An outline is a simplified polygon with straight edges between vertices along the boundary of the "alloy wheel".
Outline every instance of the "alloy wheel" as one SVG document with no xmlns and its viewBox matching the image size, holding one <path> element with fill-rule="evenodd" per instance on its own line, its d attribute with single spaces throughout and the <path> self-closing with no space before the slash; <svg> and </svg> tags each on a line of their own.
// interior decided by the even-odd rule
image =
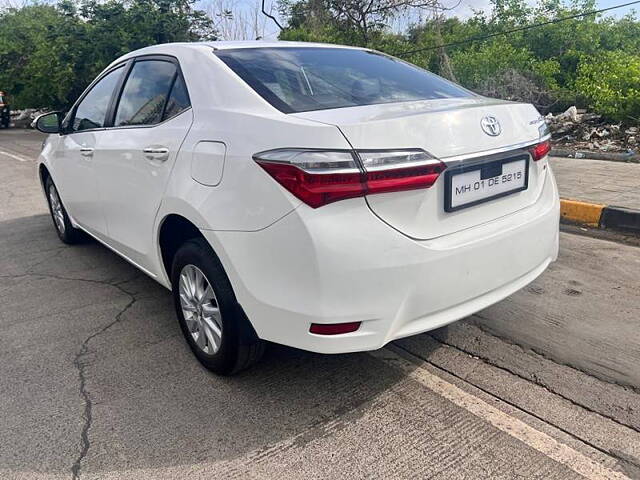
<svg viewBox="0 0 640 480">
<path fill-rule="evenodd" d="M 51 185 L 49 189 L 49 197 L 53 219 L 57 229 L 63 236 L 65 232 L 65 224 L 63 207 L 61 202 L 57 191 L 54 185 Z"/>
<path fill-rule="evenodd" d="M 222 317 L 217 299 L 212 287 L 205 275 L 198 267 L 188 264 L 182 268 L 179 279 L 179 295 L 182 312 L 188 329 L 196 345 L 206 354 L 213 355 L 220 349 L 223 331 Z"/>
</svg>

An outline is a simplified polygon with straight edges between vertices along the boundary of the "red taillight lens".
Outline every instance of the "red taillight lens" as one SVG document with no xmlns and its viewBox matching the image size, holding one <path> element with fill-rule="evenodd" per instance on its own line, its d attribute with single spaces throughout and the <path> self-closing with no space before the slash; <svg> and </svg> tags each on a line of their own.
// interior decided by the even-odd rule
<svg viewBox="0 0 640 480">
<path fill-rule="evenodd" d="M 445 164 L 425 151 L 416 149 L 390 151 L 382 150 L 361 150 L 358 154 L 366 173 L 367 194 L 390 192 L 426 188 L 431 187 L 435 182 L 442 171 L 446 168 Z"/>
<path fill-rule="evenodd" d="M 344 199 L 361 196 L 363 191 L 362 176 L 358 169 L 353 172 L 337 173 L 325 173 L 315 174 L 304 171 L 294 165 L 279 163 L 273 163 L 258 160 L 259 164 L 276 180 L 290 192 L 310 206 L 316 208 L 329 203 Z"/>
<path fill-rule="evenodd" d="M 350 322 L 348 323 L 326 324 L 317 324 L 313 323 L 310 327 L 310 333 L 321 335 L 335 335 L 339 334 L 350 333 L 358 330 L 362 322 Z"/>
<path fill-rule="evenodd" d="M 264 152 L 254 156 L 255 161 L 277 181 L 290 192 L 310 206 L 316 208 L 339 200 L 363 196 L 369 194 L 399 191 L 431 187 L 445 168 L 445 164 L 421 150 L 387 151 L 359 151 L 358 155 L 364 168 L 364 173 L 351 152 L 343 151 L 324 151 L 289 149 Z"/>
<path fill-rule="evenodd" d="M 254 156 L 254 160 L 279 183 L 290 192 L 310 206 L 314 208 L 339 200 L 361 196 L 364 188 L 362 174 L 354 155 L 349 151 L 328 151 L 297 149 L 281 149 L 259 153 Z"/>
<path fill-rule="evenodd" d="M 537 161 L 541 159 L 549 153 L 551 149 L 551 145 L 549 140 L 546 140 L 528 149 L 534 161 Z"/>
<path fill-rule="evenodd" d="M 385 170 L 366 172 L 366 178 L 367 194 L 390 192 L 407 190 L 425 188 L 429 188 L 434 184 L 441 172 L 445 170 L 445 165 L 441 162 L 433 164 L 413 167 L 397 168 L 392 168 Z"/>
</svg>

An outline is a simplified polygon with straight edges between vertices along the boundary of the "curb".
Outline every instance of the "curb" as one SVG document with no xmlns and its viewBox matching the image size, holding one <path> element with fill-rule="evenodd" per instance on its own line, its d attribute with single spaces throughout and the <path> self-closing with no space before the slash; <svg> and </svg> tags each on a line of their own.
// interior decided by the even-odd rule
<svg viewBox="0 0 640 480">
<path fill-rule="evenodd" d="M 640 154 L 634 153 L 613 153 L 605 152 L 583 151 L 573 149 L 553 148 L 549 154 L 550 156 L 574 158 L 577 159 L 587 159 L 611 161 L 627 163 L 640 163 Z"/>
<path fill-rule="evenodd" d="M 640 210 L 633 209 L 622 207 L 609 206 L 567 199 L 561 199 L 561 222 L 584 225 L 595 228 L 629 231 L 640 233 Z"/>
</svg>

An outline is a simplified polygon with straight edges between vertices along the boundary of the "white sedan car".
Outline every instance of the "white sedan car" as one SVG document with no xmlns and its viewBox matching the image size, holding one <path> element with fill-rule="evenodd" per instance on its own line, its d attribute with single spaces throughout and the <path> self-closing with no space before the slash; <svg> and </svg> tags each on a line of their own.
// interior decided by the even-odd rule
<svg viewBox="0 0 640 480">
<path fill-rule="evenodd" d="M 236 372 L 259 358 L 266 340 L 325 354 L 378 349 L 390 341 L 434 329 L 467 316 L 507 297 L 536 278 L 558 256 L 559 204 L 557 188 L 547 158 L 550 140 L 543 120 L 532 105 L 485 98 L 398 59 L 368 49 L 287 42 L 218 42 L 157 45 L 127 54 L 112 63 L 85 91 L 66 115 L 54 113 L 38 118 L 37 128 L 50 134 L 39 158 L 39 174 L 60 239 L 72 244 L 88 233 L 173 292 L 177 316 L 190 348 L 205 366 L 222 375 Z"/>
</svg>

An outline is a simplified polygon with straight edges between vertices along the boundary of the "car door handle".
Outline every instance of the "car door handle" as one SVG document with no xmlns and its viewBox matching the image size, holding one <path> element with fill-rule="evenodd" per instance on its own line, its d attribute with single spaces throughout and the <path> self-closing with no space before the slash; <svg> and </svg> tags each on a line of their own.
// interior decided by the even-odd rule
<svg viewBox="0 0 640 480">
<path fill-rule="evenodd" d="M 144 156 L 148 159 L 153 160 L 157 160 L 164 161 L 168 159 L 169 149 L 165 147 L 148 147 L 143 149 Z"/>
<path fill-rule="evenodd" d="M 81 155 L 86 157 L 90 157 L 93 156 L 94 150 L 93 148 L 87 147 L 81 147 L 80 150 Z"/>
</svg>

